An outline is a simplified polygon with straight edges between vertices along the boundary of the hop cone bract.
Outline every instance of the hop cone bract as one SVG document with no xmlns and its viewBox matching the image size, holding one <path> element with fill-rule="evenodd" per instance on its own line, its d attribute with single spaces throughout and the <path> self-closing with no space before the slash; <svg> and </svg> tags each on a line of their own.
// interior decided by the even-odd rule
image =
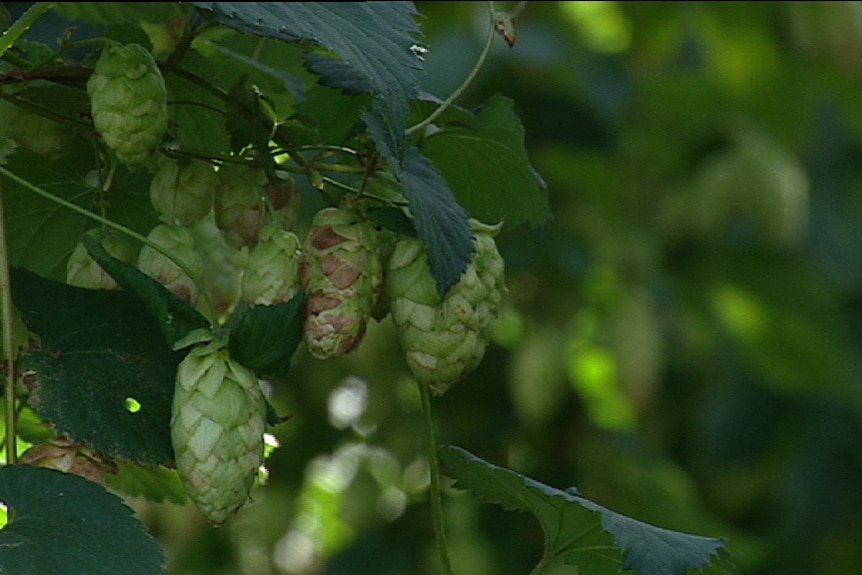
<svg viewBox="0 0 862 575">
<path fill-rule="evenodd" d="M 311 353 L 316 357 L 324 359 L 343 355 L 355 349 L 364 335 L 371 311 L 380 292 L 382 268 L 378 248 L 377 231 L 372 223 L 362 219 L 353 209 L 329 207 L 319 211 L 315 216 L 303 246 L 302 283 L 307 295 L 306 314 L 304 324 L 305 341 Z"/>
<path fill-rule="evenodd" d="M 139 44 L 122 45 L 113 43 L 104 49 L 87 84 L 87 91 L 91 100 L 91 111 L 95 127 L 107 146 L 114 151 L 121 162 L 128 165 L 142 164 L 158 144 L 167 127 L 167 94 L 164 79 L 151 54 Z"/>
<path fill-rule="evenodd" d="M 264 459 L 264 435 L 267 409 L 257 377 L 251 371 L 230 358 L 223 342 L 196 343 L 178 366 L 172 409 L 171 434 L 177 469 L 191 498 L 212 524 L 219 525 L 229 518 L 247 502 L 258 470 Z"/>
<path fill-rule="evenodd" d="M 427 248 L 418 238 L 399 239 L 387 263 L 386 290 L 390 300 L 390 309 L 408 365 L 417 380 L 427 385 L 435 394 L 442 394 L 474 369 L 482 359 L 494 326 L 504 291 L 504 264 L 492 236 L 484 232 L 475 232 L 476 251 L 458 283 L 440 301 L 428 262 Z"/>
</svg>

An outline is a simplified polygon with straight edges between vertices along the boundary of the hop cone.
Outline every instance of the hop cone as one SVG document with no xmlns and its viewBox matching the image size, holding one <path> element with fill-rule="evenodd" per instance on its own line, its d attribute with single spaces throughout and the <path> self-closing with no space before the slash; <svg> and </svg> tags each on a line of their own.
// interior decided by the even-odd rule
<svg viewBox="0 0 862 575">
<path fill-rule="evenodd" d="M 264 454 L 263 436 L 266 420 L 266 405 L 256 375 L 230 358 L 222 341 L 196 344 L 178 366 L 172 410 L 171 434 L 177 469 L 191 498 L 212 524 L 220 525 L 247 502 L 258 469 L 263 462 Z"/>
<path fill-rule="evenodd" d="M 440 300 L 430 270 L 426 248 L 420 240 L 413 238 L 400 239 L 396 244 L 387 266 L 386 286 L 392 317 L 399 331 L 399 336 L 408 366 L 418 381 L 427 385 L 436 394 L 442 394 L 474 369 L 481 360 L 492 332 L 504 291 L 504 264 L 492 236 L 484 232 L 475 232 L 476 250 L 466 270 L 456 285 Z"/>
<path fill-rule="evenodd" d="M 244 247 L 240 250 L 228 245 L 221 230 L 216 225 L 214 215 L 211 211 L 204 217 L 188 227 L 192 234 L 196 250 L 202 255 L 204 265 L 203 279 L 203 287 L 212 299 L 218 318 L 210 318 L 220 320 L 226 318 L 236 304 L 240 296 L 242 274 L 248 262 L 248 249 Z"/>
<path fill-rule="evenodd" d="M 190 225 L 207 215 L 213 207 L 214 191 L 218 181 L 217 175 L 209 163 L 197 159 L 182 163 L 167 159 L 153 177 L 150 186 L 150 196 L 152 204 L 163 222 L 173 225 Z"/>
<path fill-rule="evenodd" d="M 226 165 L 218 171 L 218 183 L 215 193 L 215 213 L 217 226 L 224 232 L 226 241 L 233 247 L 252 246 L 256 243 L 261 229 L 265 222 L 263 197 L 266 178 L 262 171 L 244 166 Z"/>
<path fill-rule="evenodd" d="M 104 49 L 87 84 L 87 91 L 91 100 L 91 111 L 95 127 L 107 146 L 114 151 L 121 162 L 128 165 L 137 165 L 143 163 L 158 144 L 167 127 L 167 93 L 163 77 L 151 54 L 139 44 L 112 44 Z"/>
<path fill-rule="evenodd" d="M 40 155 L 44 156 L 50 159 L 60 159 L 69 149 L 71 132 L 59 122 L 33 112 L 22 109 L 4 100 L 0 100 L 0 123 L 7 135 L 17 143 Z"/>
<path fill-rule="evenodd" d="M 346 208 L 325 208 L 316 214 L 303 246 L 302 284 L 307 294 L 306 315 L 304 325 L 305 341 L 311 353 L 316 357 L 323 359 L 340 356 L 352 351 L 362 339 L 373 307 L 381 288 L 381 266 L 376 229 L 371 223 L 361 219 L 354 211 Z"/>
<path fill-rule="evenodd" d="M 254 247 L 249 256 L 248 265 L 242 280 L 242 297 L 251 304 L 272 305 L 290 301 L 300 288 L 301 242 L 295 233 L 284 230 L 279 224 L 268 224 L 261 232 L 259 243 Z"/>
<path fill-rule="evenodd" d="M 187 273 L 173 261 L 157 250 L 145 244 L 138 256 L 137 266 L 140 270 L 157 280 L 179 297 L 191 303 L 196 302 L 199 292 L 198 287 Z M 202 257 L 195 247 L 194 238 L 188 228 L 161 224 L 154 227 L 148 235 L 148 239 L 168 252 L 175 259 L 183 263 L 198 279 L 202 276 L 204 269 L 204 262 Z"/>
<path fill-rule="evenodd" d="M 67 284 L 92 289 L 119 289 L 118 283 L 90 256 L 83 243 L 79 242 L 73 251 L 67 263 Z M 110 228 L 92 228 L 85 233 L 95 240 L 112 256 L 127 263 L 134 263 L 137 253 L 126 236 Z"/>
</svg>

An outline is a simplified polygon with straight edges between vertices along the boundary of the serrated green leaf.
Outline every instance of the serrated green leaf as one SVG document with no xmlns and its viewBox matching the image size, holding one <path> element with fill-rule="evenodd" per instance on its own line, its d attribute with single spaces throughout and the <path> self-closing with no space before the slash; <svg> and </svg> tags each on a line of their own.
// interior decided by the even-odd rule
<svg viewBox="0 0 862 575">
<path fill-rule="evenodd" d="M 0 532 L 0 573 L 20 575 L 153 575 L 166 574 L 166 561 L 161 549 L 123 501 L 100 485 L 75 475 L 28 465 L 13 465 L 0 468 L 0 498 L 10 509 L 10 520 Z"/>
<path fill-rule="evenodd" d="M 411 148 L 406 153 L 403 165 L 395 170 L 396 177 L 400 180 L 403 192 L 410 205 L 418 235 L 428 247 L 430 269 L 436 283 L 438 293 L 442 298 L 459 280 L 470 260 L 474 249 L 468 215 L 466 211 L 456 201 L 445 181 L 427 157 L 423 156 L 417 148 Z"/>
<path fill-rule="evenodd" d="M 230 148 L 230 138 L 225 124 L 226 106 L 222 100 L 199 87 L 191 77 L 217 79 L 220 74 L 210 60 L 194 52 L 190 52 L 181 60 L 182 71 L 193 70 L 193 72 L 166 75 L 165 81 L 169 96 L 168 104 L 172 121 L 169 130 L 180 143 L 181 147 L 215 155 L 226 153 Z"/>
<path fill-rule="evenodd" d="M 160 330 L 138 299 L 122 291 L 89 290 L 42 278 L 24 269 L 11 268 L 13 302 L 30 330 L 39 337 L 42 349 L 23 352 L 19 361 L 22 372 L 30 372 L 31 402 L 41 418 L 51 422 L 58 430 L 101 451 L 110 457 L 137 461 L 148 464 L 170 464 L 173 459 L 169 426 L 176 368 L 182 356 L 167 345 Z M 134 398 L 142 407 L 132 414 L 127 408 L 127 398 Z"/>
<path fill-rule="evenodd" d="M 383 95 L 393 103 L 393 110 L 399 110 L 402 118 L 417 89 L 415 74 L 419 66 L 419 61 L 411 50 L 419 30 L 415 18 L 417 14 L 412 2 L 370 2 L 362 3 L 340 2 L 247 3 L 225 2 L 193 2 L 196 7 L 210 12 L 222 24 L 244 32 L 294 43 L 299 42 L 313 43 L 333 52 L 351 70 L 343 78 L 353 85 L 356 72 L 366 78 L 374 92 Z M 324 79 L 329 86 L 342 87 L 341 74 L 337 73 Z"/>
<path fill-rule="evenodd" d="M 324 143 L 337 145 L 345 142 L 356 124 L 361 121 L 361 112 L 370 102 L 370 97 L 366 95 L 352 95 L 344 94 L 339 90 L 320 85 L 316 85 L 306 92 L 306 98 L 295 107 L 295 117 L 316 130 L 320 143 Z"/>
<path fill-rule="evenodd" d="M 311 56 L 306 60 L 311 70 L 321 75 L 320 81 L 326 85 L 352 91 L 369 90 L 377 97 L 368 112 L 377 117 L 378 123 L 385 128 L 385 134 L 378 132 L 371 134 L 378 145 L 389 145 L 400 162 L 406 141 L 405 120 L 411 102 L 418 92 L 417 72 L 421 62 L 413 51 L 419 29 L 416 19 L 418 15 L 412 2 L 317 2 L 261 3 L 198 2 L 193 4 L 200 9 L 210 11 L 217 21 L 232 28 L 268 38 L 276 38 L 287 42 L 317 45 L 333 53 L 338 58 L 329 61 L 319 56 Z M 387 142 L 378 141 L 382 136 Z"/>
<path fill-rule="evenodd" d="M 176 470 L 161 466 L 151 467 L 145 467 L 131 462 L 117 462 L 117 473 L 106 474 L 105 478 L 107 486 L 114 490 L 131 496 L 142 497 L 152 502 L 163 503 L 167 502 L 179 505 L 185 504 L 188 500 L 187 492 Z"/>
<path fill-rule="evenodd" d="M 91 257 L 127 292 L 137 297 L 160 328 L 167 342 L 172 345 L 196 329 L 207 329 L 211 323 L 188 302 L 178 297 L 156 280 L 141 271 L 134 266 L 112 256 L 91 237 L 84 235 L 81 240 Z"/>
<path fill-rule="evenodd" d="M 304 294 L 299 294 L 287 302 L 270 306 L 256 305 L 239 312 L 230 331 L 229 348 L 231 357 L 247 367 L 261 373 L 279 376 L 285 375 L 289 372 L 291 358 L 302 339 L 302 317 L 305 299 Z"/>
<path fill-rule="evenodd" d="M 460 202 L 472 216 L 488 223 L 496 223 L 503 220 L 511 224 L 523 223 L 540 224 L 546 222 L 550 215 L 549 203 L 545 186 L 530 164 L 524 144 L 524 130 L 514 111 L 513 100 L 496 95 L 476 114 L 476 120 L 470 127 L 462 124 L 444 127 L 430 135 L 423 143 L 422 150 L 441 172 Z"/>
<path fill-rule="evenodd" d="M 440 456 L 448 474 L 457 479 L 456 486 L 473 491 L 478 497 L 512 510 L 530 511 L 538 519 L 545 534 L 545 557 L 558 557 L 578 567 L 579 573 L 593 575 L 616 573 L 621 569 L 630 569 L 639 575 L 685 575 L 688 569 L 702 569 L 718 557 L 724 546 L 721 539 L 687 534 L 657 527 L 617 513 L 576 494 L 573 490 L 563 491 L 546 485 L 508 469 L 491 464 L 458 447 L 446 446 L 440 448 Z"/>
</svg>

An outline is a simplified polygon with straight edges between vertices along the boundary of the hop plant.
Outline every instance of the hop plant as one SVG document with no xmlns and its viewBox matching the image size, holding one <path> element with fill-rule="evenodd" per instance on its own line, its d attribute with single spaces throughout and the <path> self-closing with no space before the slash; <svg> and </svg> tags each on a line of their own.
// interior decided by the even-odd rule
<svg viewBox="0 0 862 575">
<path fill-rule="evenodd" d="M 214 340 L 195 344 L 178 366 L 172 409 L 171 434 L 177 469 L 189 495 L 211 523 L 219 526 L 247 502 L 258 470 L 264 459 L 264 435 L 267 409 L 257 377 L 249 370 L 229 357 L 224 341 Z"/>
<path fill-rule="evenodd" d="M 315 216 L 303 246 L 302 283 L 307 295 L 306 310 L 304 321 L 304 337 L 309 350 L 314 356 L 323 359 L 341 356 L 355 349 L 363 337 L 382 284 L 382 269 L 378 247 L 378 234 L 373 224 L 364 220 L 353 209 L 329 207 L 319 211 Z"/>
<path fill-rule="evenodd" d="M 153 177 L 150 186 L 150 199 L 161 220 L 167 224 L 184 226 L 192 224 L 207 215 L 213 207 L 214 191 L 218 181 L 217 175 L 209 163 L 198 160 L 191 160 L 181 163 L 170 159 L 165 161 Z"/>
<path fill-rule="evenodd" d="M 104 49 L 87 84 L 87 91 L 91 101 L 91 111 L 95 127 L 107 146 L 114 151 L 121 162 L 131 166 L 142 164 L 158 144 L 167 128 L 167 94 L 164 79 L 151 54 L 139 44 L 122 45 L 113 43 Z"/>
<path fill-rule="evenodd" d="M 173 260 L 147 244 L 140 251 L 137 263 L 138 268 L 161 283 L 179 297 L 191 303 L 195 303 L 200 291 L 193 278 L 174 261 L 179 261 L 193 274 L 194 278 L 200 278 L 204 271 L 204 260 L 195 247 L 194 237 L 188 228 L 163 224 L 159 224 L 148 233 L 148 239 L 171 255 Z"/>
<path fill-rule="evenodd" d="M 290 301 L 300 289 L 300 273 L 302 256 L 301 243 L 296 233 L 284 230 L 279 224 L 268 224 L 261 232 L 259 242 L 249 254 L 248 265 L 242 280 L 242 297 L 251 304 L 272 305 Z"/>
<path fill-rule="evenodd" d="M 238 249 L 228 245 L 222 232 L 216 225 L 212 211 L 187 228 L 193 233 L 195 249 L 201 254 L 204 264 L 202 280 L 204 288 L 212 299 L 217 317 L 211 319 L 220 321 L 226 318 L 239 300 L 243 270 L 246 268 L 248 260 L 248 249 L 244 247 Z"/>
<path fill-rule="evenodd" d="M 104 289 L 108 290 L 119 289 L 118 283 L 92 258 L 82 242 L 78 242 L 67 263 L 67 284 L 92 289 Z M 127 237 L 119 232 L 109 228 L 92 228 L 85 233 L 101 245 L 112 256 L 127 263 L 131 263 L 135 261 L 137 254 Z"/>
<path fill-rule="evenodd" d="M 426 246 L 417 238 L 403 238 L 398 240 L 388 262 L 386 273 L 386 291 L 389 298 L 392 318 L 399 332 L 399 337 L 408 366 L 417 380 L 426 385 L 436 394 L 442 394 L 476 368 L 483 356 L 492 332 L 504 292 L 504 262 L 498 251 L 493 236 L 482 226 L 474 234 L 476 250 L 462 276 L 441 301 L 429 266 Z"/>
</svg>

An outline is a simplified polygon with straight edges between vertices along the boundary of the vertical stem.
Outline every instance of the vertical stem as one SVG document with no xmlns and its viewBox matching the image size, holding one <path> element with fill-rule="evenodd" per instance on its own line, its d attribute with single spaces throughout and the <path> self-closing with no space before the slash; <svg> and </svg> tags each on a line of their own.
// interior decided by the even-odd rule
<svg viewBox="0 0 862 575">
<path fill-rule="evenodd" d="M 0 328 L 2 332 L 3 349 L 5 357 L 5 434 L 6 460 L 7 464 L 14 464 L 17 457 L 17 445 L 15 391 L 15 353 L 12 329 L 13 329 L 11 288 L 8 253 L 6 239 L 5 216 L 3 206 L 3 183 L 0 181 Z"/>
<path fill-rule="evenodd" d="M 434 428 L 431 413 L 430 393 L 427 385 L 419 382 L 419 388 L 425 425 L 430 473 L 430 494 L 433 526 L 437 545 L 445 575 L 452 575 L 453 573 L 446 543 L 444 525 L 439 474 L 439 468 Z"/>
</svg>

